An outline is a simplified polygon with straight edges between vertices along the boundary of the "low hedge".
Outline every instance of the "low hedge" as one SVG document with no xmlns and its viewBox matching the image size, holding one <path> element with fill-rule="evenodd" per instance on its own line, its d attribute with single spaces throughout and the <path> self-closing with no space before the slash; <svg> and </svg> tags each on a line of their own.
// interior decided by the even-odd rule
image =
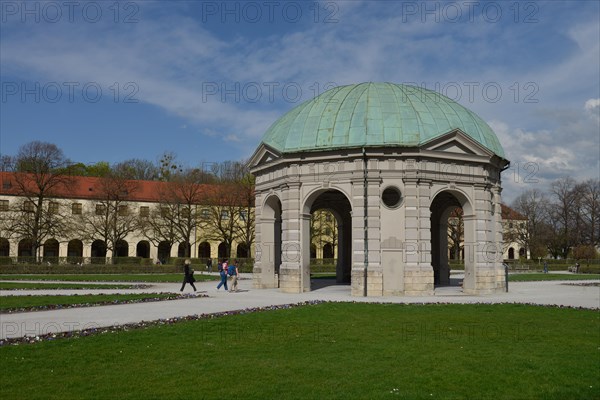
<svg viewBox="0 0 600 400">
<path fill-rule="evenodd" d="M 3 274 L 115 274 L 148 273 L 177 273 L 181 272 L 181 266 L 153 265 L 105 264 L 90 264 L 81 266 L 77 265 L 46 265 L 18 264 L 16 265 L 0 265 L 0 273 Z"/>
<path fill-rule="evenodd" d="M 600 265 L 590 265 L 588 266 L 580 266 L 579 272 L 581 273 L 590 274 L 600 274 Z"/>
<path fill-rule="evenodd" d="M 310 269 L 311 273 L 320 273 L 331 272 L 335 273 L 336 271 L 336 265 L 334 264 L 321 264 L 317 265 L 311 264 Z"/>
</svg>

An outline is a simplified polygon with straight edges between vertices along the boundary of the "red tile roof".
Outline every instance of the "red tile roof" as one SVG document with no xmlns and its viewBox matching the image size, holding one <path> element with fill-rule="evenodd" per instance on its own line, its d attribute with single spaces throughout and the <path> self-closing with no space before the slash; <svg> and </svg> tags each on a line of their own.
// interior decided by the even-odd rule
<svg viewBox="0 0 600 400">
<path fill-rule="evenodd" d="M 86 199 L 90 200 L 102 198 L 102 178 L 96 177 L 91 177 L 73 176 L 73 186 L 68 188 L 64 186 L 59 187 L 52 193 L 52 197 L 78 199 Z M 157 181 L 145 181 L 137 180 L 128 182 L 135 186 L 136 189 L 131 191 L 128 197 L 128 201 L 153 202 L 159 202 L 160 198 L 161 189 L 164 188 L 165 182 Z M 9 172 L 0 172 L 0 195 L 20 195 L 19 186 L 15 182 L 15 173 Z M 216 185 L 200 185 L 204 193 L 208 198 L 208 195 L 215 192 Z"/>
<path fill-rule="evenodd" d="M 501 206 L 501 211 L 502 219 L 505 220 L 527 220 L 527 217 L 524 216 L 518 212 L 502 203 Z"/>
</svg>

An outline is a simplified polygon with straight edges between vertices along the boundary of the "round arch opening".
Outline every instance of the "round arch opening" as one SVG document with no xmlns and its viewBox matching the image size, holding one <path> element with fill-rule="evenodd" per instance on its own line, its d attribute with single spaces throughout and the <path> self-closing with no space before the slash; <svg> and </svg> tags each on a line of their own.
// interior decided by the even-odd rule
<svg viewBox="0 0 600 400">
<path fill-rule="evenodd" d="M 431 216 L 431 263 L 433 270 L 435 286 L 468 286 L 474 271 L 473 255 L 474 225 L 472 218 L 464 218 L 472 213 L 472 205 L 467 197 L 461 192 L 447 190 L 437 193 L 430 206 Z M 451 264 L 462 265 L 465 271 L 463 279 L 451 277 Z"/>
<path fill-rule="evenodd" d="M 311 215 L 303 220 L 301 249 L 303 253 L 301 258 L 302 280 L 304 291 L 313 290 L 333 284 L 351 284 L 352 248 L 352 235 L 351 204 L 347 196 L 341 191 L 334 188 L 314 191 L 306 200 L 303 207 L 304 215 Z M 311 274 L 312 269 L 319 272 L 331 267 L 335 272 L 335 281 L 321 278 L 317 273 Z M 311 258 L 311 252 L 316 253 L 317 258 Z M 321 261 L 322 267 L 317 261 Z"/>
</svg>

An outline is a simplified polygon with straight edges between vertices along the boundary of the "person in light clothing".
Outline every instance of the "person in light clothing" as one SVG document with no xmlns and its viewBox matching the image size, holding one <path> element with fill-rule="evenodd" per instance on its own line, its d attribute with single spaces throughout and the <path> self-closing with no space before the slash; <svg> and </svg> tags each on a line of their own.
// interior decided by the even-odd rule
<svg viewBox="0 0 600 400">
<path fill-rule="evenodd" d="M 237 292 L 238 290 L 238 286 L 239 268 L 238 264 L 239 264 L 238 260 L 235 260 L 234 264 L 230 266 L 229 265 L 229 270 L 228 272 L 232 279 L 231 287 L 230 292 Z"/>
</svg>

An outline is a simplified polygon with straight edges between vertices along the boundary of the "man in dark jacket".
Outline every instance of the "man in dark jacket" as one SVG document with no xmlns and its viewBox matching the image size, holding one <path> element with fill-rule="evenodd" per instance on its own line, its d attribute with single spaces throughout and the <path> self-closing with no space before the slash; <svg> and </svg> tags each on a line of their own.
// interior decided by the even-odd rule
<svg viewBox="0 0 600 400">
<path fill-rule="evenodd" d="M 184 262 L 184 267 L 183 265 L 184 273 L 184 277 L 181 289 L 180 288 L 181 293 L 188 282 L 192 287 L 195 292 L 197 290 L 194 284 L 195 280 L 195 279 L 193 275 L 193 270 L 191 270 L 190 265 L 191 261 L 187 258 Z"/>
</svg>

